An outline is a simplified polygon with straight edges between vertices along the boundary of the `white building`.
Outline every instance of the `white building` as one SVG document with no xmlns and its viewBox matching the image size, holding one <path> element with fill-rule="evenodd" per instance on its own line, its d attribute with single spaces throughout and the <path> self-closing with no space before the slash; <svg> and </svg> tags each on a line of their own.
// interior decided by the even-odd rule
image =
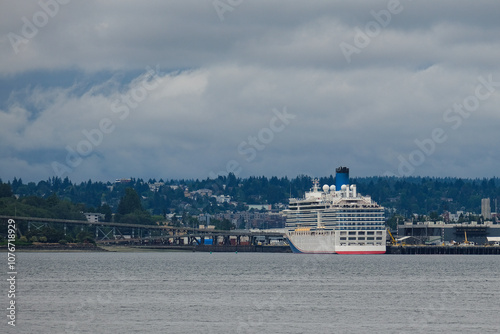
<svg viewBox="0 0 500 334">
<path fill-rule="evenodd" d="M 91 223 L 96 223 L 100 221 L 104 221 L 105 219 L 105 215 L 100 213 L 84 213 L 84 216 L 85 214 L 87 220 Z"/>
<path fill-rule="evenodd" d="M 483 198 L 481 201 L 481 215 L 482 215 L 484 219 L 491 219 L 492 217 L 491 212 L 490 199 L 488 198 Z"/>
<path fill-rule="evenodd" d="M 212 196 L 213 191 L 209 189 L 200 189 L 194 192 L 195 193 L 196 193 L 203 196 Z"/>
<path fill-rule="evenodd" d="M 150 191 L 154 192 L 158 192 L 160 188 L 160 187 L 164 185 L 164 182 L 156 182 L 148 184 Z"/>
<path fill-rule="evenodd" d="M 217 196 L 213 196 L 216 198 L 217 203 L 229 203 L 231 200 L 231 196 L 227 195 L 221 195 Z"/>
</svg>

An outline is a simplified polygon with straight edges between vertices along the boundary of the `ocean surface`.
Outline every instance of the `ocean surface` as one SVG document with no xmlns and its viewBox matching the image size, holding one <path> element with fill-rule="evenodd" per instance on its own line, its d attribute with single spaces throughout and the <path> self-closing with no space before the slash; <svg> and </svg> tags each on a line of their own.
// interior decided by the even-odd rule
<svg viewBox="0 0 500 334">
<path fill-rule="evenodd" d="M 275 333 L 500 333 L 500 256 L 488 255 L 314 255 L 263 253 L 202 253 L 180 252 L 96 253 L 47 253 L 17 253 L 16 327 L 8 326 L 5 310 L 0 333 Z M 7 307 L 7 284 L 2 282 L 3 310 Z"/>
</svg>

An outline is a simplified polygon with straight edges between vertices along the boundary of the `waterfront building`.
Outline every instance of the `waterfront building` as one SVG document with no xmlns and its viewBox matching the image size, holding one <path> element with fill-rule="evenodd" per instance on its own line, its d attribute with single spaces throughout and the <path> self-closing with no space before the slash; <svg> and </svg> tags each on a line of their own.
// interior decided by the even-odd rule
<svg viewBox="0 0 500 334">
<path fill-rule="evenodd" d="M 409 236 L 417 238 L 423 244 L 437 244 L 457 242 L 471 241 L 479 245 L 486 244 L 488 237 L 500 237 L 500 225 L 494 223 L 490 221 L 485 222 L 481 224 L 477 222 L 465 223 L 454 223 L 448 224 L 442 221 L 434 222 L 429 221 L 425 222 L 407 222 L 397 225 L 397 238 L 400 238 Z"/>
<path fill-rule="evenodd" d="M 491 213 L 490 198 L 483 198 L 481 201 L 481 215 L 482 215 L 484 219 L 491 220 L 492 216 Z"/>
</svg>

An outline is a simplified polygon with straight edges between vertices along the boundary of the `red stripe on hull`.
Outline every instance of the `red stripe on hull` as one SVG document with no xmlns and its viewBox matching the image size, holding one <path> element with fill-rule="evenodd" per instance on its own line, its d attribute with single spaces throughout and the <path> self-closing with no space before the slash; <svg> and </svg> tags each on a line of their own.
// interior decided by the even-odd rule
<svg viewBox="0 0 500 334">
<path fill-rule="evenodd" d="M 384 254 L 387 252 L 385 251 L 336 251 L 337 254 L 350 254 L 357 255 L 374 254 Z"/>
</svg>

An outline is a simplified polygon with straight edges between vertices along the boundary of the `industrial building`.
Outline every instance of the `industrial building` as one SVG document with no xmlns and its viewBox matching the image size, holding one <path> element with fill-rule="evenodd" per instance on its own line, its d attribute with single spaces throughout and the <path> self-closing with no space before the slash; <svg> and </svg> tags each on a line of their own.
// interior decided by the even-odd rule
<svg viewBox="0 0 500 334">
<path fill-rule="evenodd" d="M 475 222 L 469 223 L 447 223 L 439 221 L 437 222 L 406 222 L 397 226 L 397 237 L 400 238 L 407 236 L 415 237 L 411 239 L 417 240 L 422 244 L 437 244 L 459 242 L 457 243 L 472 242 L 478 245 L 488 244 L 488 238 L 495 237 L 500 237 L 500 224 L 495 224 L 490 221 L 479 224 Z"/>
</svg>

